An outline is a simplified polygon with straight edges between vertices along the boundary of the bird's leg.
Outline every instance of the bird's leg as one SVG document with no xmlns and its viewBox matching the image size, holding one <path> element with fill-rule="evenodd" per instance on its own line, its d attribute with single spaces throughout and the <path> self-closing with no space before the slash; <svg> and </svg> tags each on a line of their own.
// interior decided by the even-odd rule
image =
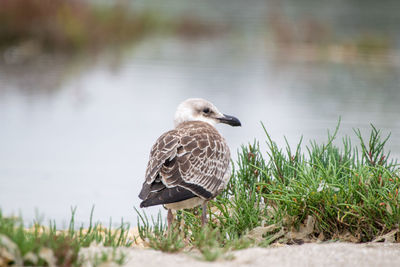
<svg viewBox="0 0 400 267">
<path fill-rule="evenodd" d="M 202 206 L 202 227 L 204 227 L 207 223 L 207 201 L 205 201 Z"/>
<path fill-rule="evenodd" d="M 173 215 L 171 209 L 168 209 L 167 219 L 168 225 L 168 230 L 169 232 L 172 224 L 173 219 Z"/>
</svg>

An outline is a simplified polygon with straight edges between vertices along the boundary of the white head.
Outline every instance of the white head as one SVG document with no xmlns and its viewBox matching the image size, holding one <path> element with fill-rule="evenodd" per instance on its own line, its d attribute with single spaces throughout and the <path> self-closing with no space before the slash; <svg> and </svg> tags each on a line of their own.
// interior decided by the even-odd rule
<svg viewBox="0 0 400 267">
<path fill-rule="evenodd" d="M 224 123 L 228 124 L 232 126 L 241 126 L 240 121 L 235 117 L 223 114 L 211 103 L 206 100 L 199 98 L 191 98 L 184 101 L 179 105 L 175 114 L 175 118 L 174 120 L 175 126 L 187 121 L 201 121 L 206 122 L 214 126 L 217 123 Z"/>
</svg>

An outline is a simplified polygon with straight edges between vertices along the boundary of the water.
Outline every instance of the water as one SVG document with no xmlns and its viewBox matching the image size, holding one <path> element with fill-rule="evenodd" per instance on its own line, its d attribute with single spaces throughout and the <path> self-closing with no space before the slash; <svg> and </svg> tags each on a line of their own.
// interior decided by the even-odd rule
<svg viewBox="0 0 400 267">
<path fill-rule="evenodd" d="M 342 120 L 340 135 L 349 134 L 353 136 L 353 128 L 359 128 L 367 134 L 371 122 L 385 133 L 392 133 L 388 146 L 395 157 L 400 157 L 400 74 L 399 47 L 396 42 L 390 52 L 367 59 L 361 57 L 352 60 L 335 57 L 320 58 L 302 46 L 280 48 L 263 34 L 261 14 L 254 17 L 248 15 L 232 16 L 233 11 L 220 20 L 244 25 L 227 34 L 194 40 L 177 37 L 155 36 L 121 52 L 118 57 L 114 54 L 105 54 L 94 59 L 90 57 L 69 58 L 65 56 L 16 59 L 0 64 L 0 206 L 5 214 L 20 213 L 29 221 L 41 214 L 47 219 L 55 219 L 59 226 L 65 225 L 69 218 L 70 207 L 77 206 L 77 221 L 88 222 L 91 206 L 96 205 L 94 217 L 104 222 L 111 218 L 117 223 L 122 216 L 125 221 L 136 223 L 136 215 L 133 208 L 139 206 L 138 194 L 142 184 L 150 148 L 157 137 L 174 126 L 172 121 L 176 106 L 185 99 L 191 97 L 203 97 L 213 102 L 222 112 L 237 116 L 244 126 L 236 129 L 225 125 L 217 126 L 227 140 L 234 155 L 241 145 L 259 139 L 264 150 L 264 134 L 260 124 L 261 120 L 279 145 L 284 145 L 284 135 L 293 146 L 303 134 L 305 140 L 325 141 L 327 129 L 333 130 L 340 116 Z M 343 40 L 360 28 L 375 29 L 360 18 L 354 26 L 337 30 L 337 26 L 332 26 Z M 377 25 L 392 35 L 396 28 L 388 20 L 397 21 L 391 16 L 376 14 L 371 7 L 366 17 L 380 18 L 385 22 Z M 326 16 L 329 22 L 346 11 L 358 14 L 358 10 L 339 8 L 335 16 Z M 161 207 L 149 208 L 149 214 L 156 214 Z M 301 7 L 296 8 L 294 14 L 303 12 Z M 264 9 L 254 8 L 255 15 Z M 285 8 L 292 11 L 293 4 Z"/>
</svg>

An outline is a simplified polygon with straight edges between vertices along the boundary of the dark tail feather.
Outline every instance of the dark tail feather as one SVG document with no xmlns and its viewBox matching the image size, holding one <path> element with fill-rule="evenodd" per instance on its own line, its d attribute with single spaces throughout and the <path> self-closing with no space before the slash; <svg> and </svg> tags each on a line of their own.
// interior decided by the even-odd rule
<svg viewBox="0 0 400 267">
<path fill-rule="evenodd" d="M 191 198 L 195 197 L 197 196 L 190 191 L 181 187 L 175 187 L 173 188 L 166 188 L 160 191 L 156 192 L 151 192 L 145 200 L 141 202 L 140 206 L 141 208 L 163 204 L 167 204 L 182 201 Z"/>
<path fill-rule="evenodd" d="M 145 182 L 144 182 L 140 193 L 139 196 L 140 199 L 144 200 L 150 192 L 150 185 Z"/>
</svg>

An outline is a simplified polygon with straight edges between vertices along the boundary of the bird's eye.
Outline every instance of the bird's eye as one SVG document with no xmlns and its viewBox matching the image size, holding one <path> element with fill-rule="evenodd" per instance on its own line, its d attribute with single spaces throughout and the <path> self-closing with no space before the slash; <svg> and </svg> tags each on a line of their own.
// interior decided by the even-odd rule
<svg viewBox="0 0 400 267">
<path fill-rule="evenodd" d="M 203 111 L 204 113 L 208 114 L 210 111 L 210 109 L 208 108 L 204 108 Z"/>
</svg>

